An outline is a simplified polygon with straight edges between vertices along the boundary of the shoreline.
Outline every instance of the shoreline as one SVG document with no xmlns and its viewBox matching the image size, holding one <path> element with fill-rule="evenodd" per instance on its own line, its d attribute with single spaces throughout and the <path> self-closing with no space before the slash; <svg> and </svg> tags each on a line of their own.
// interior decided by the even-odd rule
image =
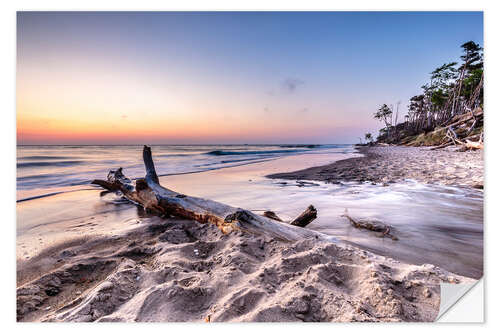
<svg viewBox="0 0 500 333">
<path fill-rule="evenodd" d="M 413 179 L 422 183 L 468 187 L 483 189 L 483 151 L 476 151 L 460 152 L 449 150 L 430 150 L 431 147 L 374 146 L 370 147 L 357 146 L 358 151 L 365 156 L 351 158 L 338 161 L 331 164 L 304 169 L 292 172 L 277 173 L 266 175 L 271 179 L 308 180 L 323 181 L 329 183 L 338 184 L 342 182 L 367 182 L 386 185 L 408 179 Z"/>
<path fill-rule="evenodd" d="M 291 321 L 433 321 L 438 314 L 440 301 L 440 282 L 468 283 L 476 280 L 455 274 L 430 264 L 414 265 L 398 261 L 388 256 L 374 254 L 355 245 L 320 242 L 308 239 L 290 243 L 234 232 L 224 236 L 215 226 L 174 218 L 163 219 L 143 214 L 131 207 L 124 211 L 128 228 L 110 230 L 103 235 L 91 234 L 82 239 L 71 239 L 48 247 L 32 258 L 17 262 L 17 321 Z M 226 178 L 206 177 L 200 175 L 163 177 L 162 181 L 177 188 L 186 187 L 185 193 L 203 193 L 203 187 L 227 178 L 229 183 L 219 189 L 222 194 L 238 184 L 249 183 L 248 170 L 258 171 L 255 175 L 265 177 L 267 171 L 254 165 L 235 168 L 231 171 L 211 171 L 210 175 L 220 174 Z M 282 166 L 301 157 L 294 157 L 268 164 L 280 171 Z M 106 216 L 97 211 L 90 225 L 98 228 Z M 89 223 L 89 216 L 67 222 L 79 227 Z M 355 157 L 327 164 L 329 166 L 359 158 Z M 199 184 L 195 179 L 210 178 L 209 183 Z M 322 168 L 326 166 L 315 166 L 306 170 Z"/>
<path fill-rule="evenodd" d="M 40 193 L 31 190 L 30 196 L 37 196 L 37 199 L 16 201 L 17 217 L 17 259 L 24 259 L 30 258 L 41 250 L 58 242 L 72 239 L 77 235 L 82 233 L 94 236 L 97 234 L 108 235 L 113 232 L 119 232 L 121 226 L 125 229 L 132 225 L 144 215 L 133 205 L 112 195 L 99 196 L 101 189 L 95 186 L 89 185 L 72 190 L 66 190 L 62 188 L 57 188 L 57 194 L 49 195 L 43 195 L 45 190 Z M 259 185 L 258 179 L 265 179 L 266 170 L 277 171 L 290 171 L 308 167 L 327 164 L 345 156 L 334 154 L 311 154 L 309 159 L 303 160 L 300 155 L 285 156 L 280 158 L 201 172 L 179 174 L 164 176 L 160 176 L 161 182 L 183 193 L 241 206 L 248 207 L 247 200 L 238 200 L 238 193 L 247 186 Z M 286 212 L 282 212 L 283 216 L 293 215 L 302 211 L 308 202 L 296 207 L 290 207 Z M 276 190 L 275 185 L 270 188 L 259 188 L 258 191 Z M 262 207 L 275 210 L 279 207 L 269 206 Z M 261 207 L 251 207 L 256 210 Z M 250 177 L 254 182 L 249 182 Z"/>
</svg>

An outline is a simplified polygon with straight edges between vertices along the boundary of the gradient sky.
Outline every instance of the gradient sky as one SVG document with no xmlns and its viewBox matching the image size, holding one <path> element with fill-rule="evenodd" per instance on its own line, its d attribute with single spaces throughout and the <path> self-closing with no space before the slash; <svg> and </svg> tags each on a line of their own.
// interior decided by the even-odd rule
<svg viewBox="0 0 500 333">
<path fill-rule="evenodd" d="M 17 18 L 17 134 L 18 144 L 256 143 L 354 143 L 369 130 L 375 135 L 381 126 L 371 116 L 381 104 L 400 102 L 403 113 L 410 97 L 420 92 L 420 86 L 428 81 L 428 73 L 445 62 L 459 60 L 461 43 L 472 40 L 483 46 L 483 15 L 479 12 L 419 12 L 321 12 L 159 13 L 19 12 Z"/>
</svg>

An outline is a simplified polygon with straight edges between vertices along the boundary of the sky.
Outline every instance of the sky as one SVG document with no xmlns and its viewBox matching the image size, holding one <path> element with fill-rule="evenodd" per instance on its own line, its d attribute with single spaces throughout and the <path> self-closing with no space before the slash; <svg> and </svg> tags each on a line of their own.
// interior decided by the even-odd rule
<svg viewBox="0 0 500 333">
<path fill-rule="evenodd" d="M 17 144 L 142 144 L 275 143 L 355 143 L 369 131 L 375 136 L 382 125 L 373 119 L 373 114 L 381 104 L 401 103 L 400 112 L 405 114 L 409 98 L 419 93 L 421 86 L 428 81 L 430 71 L 446 62 L 458 61 L 461 53 L 460 45 L 470 40 L 483 45 L 483 12 L 165 12 L 17 12 Z"/>
</svg>

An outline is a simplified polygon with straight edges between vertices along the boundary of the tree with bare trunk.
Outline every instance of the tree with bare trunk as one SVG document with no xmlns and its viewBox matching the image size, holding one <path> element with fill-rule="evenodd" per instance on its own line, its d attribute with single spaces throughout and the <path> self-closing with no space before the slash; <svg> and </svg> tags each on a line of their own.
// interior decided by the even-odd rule
<svg viewBox="0 0 500 333">
<path fill-rule="evenodd" d="M 373 138 L 371 133 L 366 133 L 365 136 L 365 141 L 371 143 L 373 142 Z"/>
<path fill-rule="evenodd" d="M 390 120 L 392 116 L 392 111 L 387 104 L 383 104 L 374 115 L 374 118 L 378 120 L 383 122 L 385 125 L 386 132 L 389 137 L 390 135 L 390 128 L 391 124 Z"/>
<path fill-rule="evenodd" d="M 473 41 L 469 41 L 460 45 L 463 52 L 461 56 L 462 63 L 452 62 L 445 63 L 434 70 L 430 73 L 430 81 L 422 86 L 422 93 L 411 97 L 408 106 L 408 111 L 402 124 L 398 124 L 400 101 L 396 105 L 395 117 L 393 123 L 393 108 L 383 104 L 373 117 L 383 122 L 385 126 L 380 130 L 380 134 L 377 140 L 396 143 L 409 137 L 433 131 L 439 127 L 444 127 L 454 122 L 461 116 L 470 113 L 472 117 L 466 131 L 460 134 L 464 140 L 470 135 L 478 135 L 482 128 L 483 90 L 484 82 L 483 59 L 483 48 Z M 479 119 L 474 115 L 479 115 Z"/>
</svg>

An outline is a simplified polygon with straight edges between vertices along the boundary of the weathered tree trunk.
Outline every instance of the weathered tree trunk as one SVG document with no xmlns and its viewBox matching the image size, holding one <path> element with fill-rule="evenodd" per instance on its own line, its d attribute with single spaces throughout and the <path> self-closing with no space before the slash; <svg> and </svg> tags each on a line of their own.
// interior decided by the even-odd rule
<svg viewBox="0 0 500 333">
<path fill-rule="evenodd" d="M 475 142 L 470 140 L 466 140 L 465 145 L 466 148 L 471 149 L 483 149 L 484 147 L 482 140 L 481 139 L 477 142 Z"/>
<path fill-rule="evenodd" d="M 234 207 L 210 200 L 189 196 L 175 192 L 161 186 L 155 170 L 150 147 L 144 146 L 143 157 L 146 170 L 145 178 L 136 179 L 135 183 L 123 175 L 122 168 L 110 171 L 106 180 L 95 180 L 91 182 L 113 192 L 121 192 L 125 197 L 148 210 L 161 215 L 172 215 L 183 218 L 195 220 L 201 223 L 211 223 L 217 226 L 222 232 L 227 233 L 236 230 L 256 235 L 262 235 L 286 241 L 295 241 L 301 239 L 313 237 L 317 239 L 338 242 L 335 238 L 318 232 L 293 225 L 276 222 L 269 218 L 255 214 L 247 210 Z M 312 221 L 312 211 L 309 207 L 300 217 L 304 215 L 309 217 L 302 217 L 303 221 Z"/>
<path fill-rule="evenodd" d="M 477 108 L 470 113 L 464 115 L 460 115 L 452 118 L 449 122 L 454 121 L 446 126 L 447 127 L 455 127 L 459 125 L 463 124 L 478 117 L 482 117 L 484 113 L 482 109 L 481 108 Z"/>
</svg>

